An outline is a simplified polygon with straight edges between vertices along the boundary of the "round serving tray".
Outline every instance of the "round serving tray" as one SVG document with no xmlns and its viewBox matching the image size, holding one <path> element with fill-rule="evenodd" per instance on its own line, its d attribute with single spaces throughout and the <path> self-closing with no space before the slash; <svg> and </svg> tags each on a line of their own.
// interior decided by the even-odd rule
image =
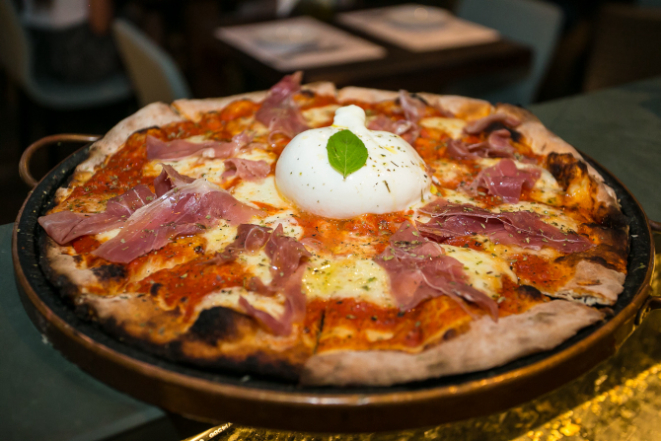
<svg viewBox="0 0 661 441">
<path fill-rule="evenodd" d="M 631 247 L 624 289 L 607 320 L 583 330 L 553 350 L 524 357 L 500 367 L 485 371 L 387 387 L 302 387 L 295 384 L 225 372 L 215 372 L 171 362 L 143 352 L 107 335 L 92 323 L 81 319 L 66 305 L 40 269 L 38 244 L 45 234 L 36 219 L 48 210 L 57 188 L 65 184 L 76 166 L 88 156 L 89 145 L 71 155 L 41 180 L 27 198 L 19 214 L 14 228 L 12 250 L 16 281 L 26 311 L 37 327 L 60 352 L 91 375 L 121 391 L 175 413 L 207 422 L 230 421 L 241 424 L 278 429 L 319 432 L 352 432 L 383 431 L 428 426 L 493 413 L 524 402 L 549 391 L 581 375 L 616 352 L 648 311 L 661 305 L 657 299 L 649 297 L 654 261 L 654 243 L 650 223 L 640 205 L 619 180 L 589 157 L 585 159 L 596 168 L 615 191 L 630 225 Z M 27 151 L 21 166 L 21 173 L 28 178 L 27 158 L 39 146 L 53 142 L 71 140 L 71 137 L 50 137 Z M 78 137 L 78 142 L 92 139 Z M 657 231 L 660 224 L 652 222 Z"/>
</svg>

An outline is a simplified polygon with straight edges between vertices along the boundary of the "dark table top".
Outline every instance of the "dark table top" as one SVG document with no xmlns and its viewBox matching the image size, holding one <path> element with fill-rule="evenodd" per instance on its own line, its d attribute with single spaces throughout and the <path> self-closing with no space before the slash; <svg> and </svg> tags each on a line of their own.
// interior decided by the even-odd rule
<svg viewBox="0 0 661 441">
<path fill-rule="evenodd" d="M 384 58 L 304 69 L 304 82 L 329 81 L 334 83 L 339 87 L 356 86 L 396 90 L 401 89 L 439 92 L 442 87 L 456 80 L 482 76 L 487 72 L 493 82 L 496 76 L 498 82 L 507 82 L 523 78 L 527 73 L 532 61 L 532 50 L 524 45 L 503 39 L 491 43 L 423 52 L 412 52 L 398 46 L 334 21 L 331 25 L 386 48 L 387 54 Z M 240 65 L 254 76 L 256 85 L 268 88 L 281 79 L 284 74 L 292 72 L 278 70 L 254 58 L 241 50 L 213 37 L 219 51 L 236 59 Z"/>
<path fill-rule="evenodd" d="M 10 247 L 12 224 L 0 226 L 0 348 L 4 349 L 0 357 L 0 439 L 15 440 L 47 439 L 51 441 L 76 440 L 101 440 L 164 417 L 160 410 L 113 390 L 84 373 L 67 361 L 41 337 L 23 311 L 14 283 Z M 435 428 L 378 436 L 383 439 L 430 439 L 434 438 L 471 440 L 490 439 L 567 439 L 652 440 L 661 428 L 658 417 L 661 410 L 661 316 L 653 314 L 615 356 L 584 376 L 552 393 L 524 405 L 499 414 Z M 658 189 L 661 164 L 661 77 L 609 90 L 533 106 L 531 110 L 554 132 L 594 158 L 620 178 L 639 200 L 651 218 L 661 221 L 661 193 Z M 236 426 L 232 431 L 232 439 L 303 439 L 302 435 L 278 433 Z"/>
</svg>

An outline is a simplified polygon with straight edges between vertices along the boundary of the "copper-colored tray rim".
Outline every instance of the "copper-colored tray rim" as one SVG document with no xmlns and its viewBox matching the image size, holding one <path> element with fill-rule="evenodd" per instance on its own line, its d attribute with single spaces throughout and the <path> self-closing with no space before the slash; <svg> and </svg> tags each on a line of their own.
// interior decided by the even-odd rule
<svg viewBox="0 0 661 441">
<path fill-rule="evenodd" d="M 353 421 L 342 427 L 335 426 L 346 412 L 370 409 L 377 412 L 391 408 L 398 409 L 435 405 L 445 408 L 459 397 L 464 401 L 472 397 L 501 394 L 506 391 L 527 384 L 546 375 L 544 384 L 538 384 L 534 392 L 522 392 L 519 398 L 501 399 L 503 405 L 476 405 L 475 416 L 495 411 L 530 399 L 580 375 L 615 352 L 636 326 L 650 307 L 649 287 L 654 267 L 654 243 L 649 220 L 637 200 L 620 181 L 604 168 L 599 167 L 623 188 L 644 217 L 646 233 L 650 241 L 650 255 L 644 279 L 629 303 L 603 326 L 562 351 L 525 366 L 487 378 L 469 381 L 459 384 L 416 390 L 389 392 L 386 387 L 374 393 L 331 392 L 283 391 L 221 383 L 176 372 L 135 359 L 96 341 L 73 327 L 44 304 L 29 282 L 20 264 L 18 256 L 18 226 L 31 195 L 26 200 L 18 215 L 13 233 L 12 252 L 16 279 L 28 313 L 39 329 L 52 339 L 54 346 L 94 376 L 132 395 L 175 412 L 205 420 L 225 420 L 221 415 L 235 416 L 235 422 L 278 428 L 317 431 L 354 431 L 405 428 L 406 424 L 385 421 L 377 429 L 372 422 Z M 277 422 L 268 417 L 244 418 L 227 409 L 226 405 L 250 406 L 258 404 L 270 410 L 280 409 L 285 413 L 293 411 L 313 410 L 313 414 L 326 412 L 331 421 L 326 424 L 319 421 Z M 114 375 L 120 372 L 130 372 L 138 378 L 159 386 L 166 394 L 150 394 L 140 390 L 133 390 Z M 414 418 L 410 427 L 440 423 L 472 416 L 458 410 L 456 418 L 439 417 L 434 421 L 420 421 Z M 116 372 L 105 374 L 94 368 L 94 363 L 101 363 L 105 366 L 118 368 Z M 217 409 L 202 409 L 212 403 L 225 405 L 219 414 Z M 552 370 L 561 375 L 559 380 L 547 376 Z M 569 375 L 558 368 L 573 366 Z M 581 355 L 587 358 L 575 364 Z M 197 405 L 193 402 L 196 396 L 201 402 Z M 332 409 L 337 409 L 341 413 L 334 414 Z"/>
</svg>

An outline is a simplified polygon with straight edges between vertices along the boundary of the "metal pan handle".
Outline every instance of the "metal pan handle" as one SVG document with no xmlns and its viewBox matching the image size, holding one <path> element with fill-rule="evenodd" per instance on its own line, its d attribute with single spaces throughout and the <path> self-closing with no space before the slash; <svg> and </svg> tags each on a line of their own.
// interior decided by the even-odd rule
<svg viewBox="0 0 661 441">
<path fill-rule="evenodd" d="M 58 134 L 45 137 L 31 144 L 23 153 L 19 162 L 19 173 L 22 179 L 29 187 L 34 188 L 38 182 L 30 173 L 29 168 L 29 161 L 35 152 L 45 146 L 53 144 L 57 144 L 63 142 L 83 142 L 81 143 L 95 142 L 102 137 L 95 135 L 71 134 Z"/>
<path fill-rule="evenodd" d="M 649 220 L 649 224 L 652 231 L 657 233 L 661 233 L 661 222 L 658 222 L 653 220 Z"/>
<path fill-rule="evenodd" d="M 661 309 L 661 283 L 661 275 L 657 275 L 655 280 L 652 281 L 652 292 L 643 305 L 636 318 L 636 324 L 640 324 L 650 311 Z M 650 227 L 653 233 L 661 233 L 661 222 L 649 220 Z M 657 261 L 657 267 L 656 271 L 660 271 L 659 265 L 661 254 L 661 250 L 656 250 L 655 260 Z"/>
</svg>

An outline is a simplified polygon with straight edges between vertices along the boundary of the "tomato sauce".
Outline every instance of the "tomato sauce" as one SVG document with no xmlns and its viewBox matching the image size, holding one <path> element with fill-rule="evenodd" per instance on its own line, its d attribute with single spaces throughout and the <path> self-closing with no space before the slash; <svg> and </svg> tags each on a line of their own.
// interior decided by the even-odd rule
<svg viewBox="0 0 661 441">
<path fill-rule="evenodd" d="M 90 253 L 100 246 L 102 244 L 92 236 L 82 236 L 72 241 L 71 244 L 78 255 L 86 255 Z"/>
<path fill-rule="evenodd" d="M 374 250 L 374 254 L 380 254 L 388 244 L 390 237 L 407 218 L 401 213 L 373 214 L 366 214 L 350 219 L 334 219 L 326 218 L 302 211 L 296 219 L 299 226 L 303 228 L 303 238 L 311 238 L 317 240 L 330 251 L 340 251 L 345 245 L 358 242 L 363 243 L 368 242 Z"/>
<path fill-rule="evenodd" d="M 538 256 L 531 254 L 524 255 L 518 254 L 514 256 L 513 268 L 515 272 L 522 280 L 532 284 L 542 290 L 554 290 L 564 285 L 567 281 L 569 276 L 568 269 Z"/>
<path fill-rule="evenodd" d="M 225 288 L 243 286 L 251 276 L 239 263 L 233 262 L 219 264 L 212 256 L 202 256 L 198 258 L 172 268 L 159 271 L 141 281 L 134 286 L 128 287 L 139 293 L 151 294 L 159 297 L 169 306 L 178 306 L 189 318 L 196 306 L 208 293 Z"/>
</svg>

